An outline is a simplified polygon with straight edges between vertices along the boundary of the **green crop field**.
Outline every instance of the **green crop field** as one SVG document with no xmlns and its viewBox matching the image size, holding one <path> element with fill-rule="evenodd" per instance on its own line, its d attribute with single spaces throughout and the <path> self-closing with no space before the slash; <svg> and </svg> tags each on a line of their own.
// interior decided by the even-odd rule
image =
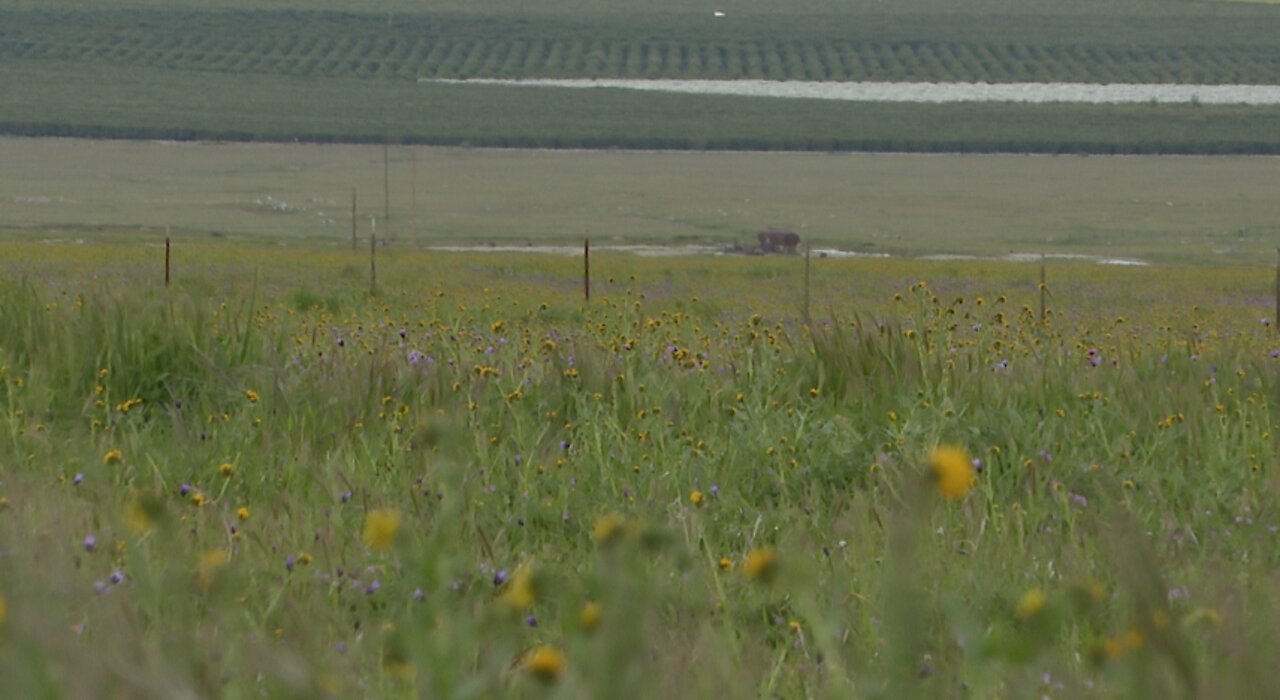
<svg viewBox="0 0 1280 700">
<path fill-rule="evenodd" d="M 419 78 L 582 77 L 1005 82 L 1280 83 L 1280 49 L 1273 40 L 1280 18 L 1271 6 L 1201 2 L 1049 3 L 978 2 L 840 3 L 736 3 L 723 18 L 712 17 L 713 4 L 560 2 L 437 3 L 428 10 L 409 2 L 353 5 L 336 1 L 323 3 L 116 3 L 86 7 L 81 3 L 7 2 L 0 9 L 0 87 L 12 98 L 0 105 L 0 132 L 32 135 L 340 141 L 395 140 L 421 143 L 569 147 L 979 151 L 1274 152 L 1277 108 L 1132 107 L 892 106 L 617 93 L 570 95 L 563 91 L 418 85 Z"/>
<path fill-rule="evenodd" d="M 1251 157 L 922 156 L 735 153 L 661 153 L 398 148 L 388 150 L 389 193 L 384 194 L 383 148 L 377 146 L 141 143 L 118 141 L 2 139 L 0 147 L 0 225 L 27 238 L 105 240 L 117 236 L 156 241 L 166 227 L 192 240 L 216 235 L 244 240 L 337 247 L 349 246 L 352 190 L 357 192 L 359 238 L 367 240 L 370 216 L 382 220 L 390 204 L 392 232 L 403 246 L 578 243 L 587 235 L 600 244 L 695 244 L 721 247 L 751 239 L 760 228 L 775 226 L 796 230 L 810 246 L 901 256 L 937 254 L 1000 255 L 1011 253 L 1079 254 L 1197 265 L 1246 265 L 1270 258 L 1280 232 L 1280 210 L 1274 195 L 1280 159 Z"/>
<path fill-rule="evenodd" d="M 581 300 L 581 259 L 392 251 L 378 257 L 376 292 L 371 294 L 367 254 L 312 246 L 277 247 L 207 238 L 181 239 L 173 286 L 163 287 L 155 241 L 0 242 L 0 672 L 6 696 L 59 698 L 778 697 L 1261 697 L 1278 650 L 1277 367 L 1271 271 L 1265 267 L 1117 269 L 1051 262 L 1043 289 L 1033 264 L 883 260 L 814 260 L 808 296 L 796 258 L 672 259 L 593 255 L 591 302 Z"/>
</svg>

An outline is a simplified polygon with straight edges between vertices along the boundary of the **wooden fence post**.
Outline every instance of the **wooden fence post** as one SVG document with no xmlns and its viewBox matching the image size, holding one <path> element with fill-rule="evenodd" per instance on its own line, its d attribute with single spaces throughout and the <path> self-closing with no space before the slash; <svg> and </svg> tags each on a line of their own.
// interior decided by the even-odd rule
<svg viewBox="0 0 1280 700">
<path fill-rule="evenodd" d="M 384 147 L 383 151 L 384 159 L 384 236 L 387 243 L 389 244 L 395 240 L 391 230 L 389 176 L 389 138 L 384 138 Z"/>
<path fill-rule="evenodd" d="M 1040 274 L 1039 295 L 1039 316 L 1041 325 L 1045 324 L 1047 316 L 1046 301 L 1047 286 L 1046 285 L 1046 257 L 1043 253 L 1041 256 Z"/>
<path fill-rule="evenodd" d="M 811 318 L 811 245 L 806 243 L 804 274 L 804 321 L 806 325 L 812 325 Z"/>
<path fill-rule="evenodd" d="M 166 225 L 165 250 L 165 259 L 164 282 L 166 287 L 170 287 L 171 277 L 171 246 L 170 227 Z"/>
</svg>

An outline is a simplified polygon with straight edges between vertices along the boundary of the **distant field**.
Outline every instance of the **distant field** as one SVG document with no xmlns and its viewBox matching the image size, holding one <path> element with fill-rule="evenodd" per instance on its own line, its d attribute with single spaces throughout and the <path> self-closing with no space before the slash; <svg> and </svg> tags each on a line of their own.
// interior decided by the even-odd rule
<svg viewBox="0 0 1280 700">
<path fill-rule="evenodd" d="M 1273 83 L 1280 77 L 1280 45 L 1259 34 L 1256 16 L 1197 18 L 1204 31 L 1191 36 L 1192 18 L 1146 17 L 1161 33 L 1105 26 L 1102 22 L 1135 22 L 1138 18 L 1084 14 L 914 17 L 881 12 L 793 15 L 764 21 L 751 15 L 721 19 L 687 10 L 664 17 L 649 14 L 635 18 L 636 26 L 605 16 L 590 20 L 567 17 L 520 19 L 519 15 L 390 15 L 307 12 L 7 12 L 0 38 L 0 58 L 90 62 L 116 66 L 261 75 L 348 77 L 390 79 L 496 77 L 586 77 L 1013 82 L 1036 81 L 1101 82 Z M 1046 35 L 1039 23 L 1052 23 L 1057 31 Z"/>
<path fill-rule="evenodd" d="M 799 231 L 808 243 L 851 251 L 900 255 L 1041 253 L 1132 257 L 1154 263 L 1249 264 L 1270 260 L 1280 231 L 1280 207 L 1275 203 L 1274 183 L 1280 180 L 1280 159 L 1208 157 L 1036 157 L 530 151 L 418 148 L 415 157 L 406 147 L 390 150 L 392 230 L 405 245 L 566 243 L 590 235 L 598 245 L 654 243 L 724 246 L 752 237 L 761 227 L 779 226 Z M 358 189 L 360 238 L 366 240 L 370 216 L 384 217 L 382 148 L 365 146 L 167 144 L 108 141 L 2 139 L 0 149 L 0 226 L 34 238 L 93 239 L 109 231 L 155 240 L 168 225 L 180 235 L 214 233 L 266 242 L 307 241 L 341 248 L 349 245 L 351 192 Z"/>
<path fill-rule="evenodd" d="M 1010 2 L 794 3 L 781 10 L 773 3 L 648 3 L 557 2 L 435 3 L 428 13 L 415 3 L 284 2 L 215 4 L 136 2 L 86 8 L 80 3 L 10 1 L 0 8 L 0 89 L 13 98 L 0 103 L 0 132 L 13 134 L 252 140 L 377 141 L 514 146 L 830 150 L 1249 153 L 1275 152 L 1280 109 L 1170 110 L 1140 105 L 1126 111 L 1078 111 L 1050 106 L 1031 113 L 996 105 L 977 110 L 867 109 L 809 104 L 763 105 L 757 101 L 621 96 L 610 92 L 583 98 L 554 92 L 530 96 L 505 88 L 450 90 L 416 85 L 418 78 L 631 78 L 1143 83 L 1280 84 L 1280 45 L 1273 40 L 1280 20 L 1276 7 L 1214 3 L 1014 3 Z"/>
</svg>

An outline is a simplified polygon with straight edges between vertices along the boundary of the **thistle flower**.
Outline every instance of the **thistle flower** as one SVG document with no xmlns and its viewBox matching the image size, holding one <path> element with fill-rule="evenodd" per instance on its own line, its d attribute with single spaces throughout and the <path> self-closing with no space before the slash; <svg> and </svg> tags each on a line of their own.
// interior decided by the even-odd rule
<svg viewBox="0 0 1280 700">
<path fill-rule="evenodd" d="M 976 473 L 971 459 L 963 448 L 952 446 L 938 446 L 928 455 L 928 463 L 939 493 L 949 500 L 955 501 L 964 497 L 973 486 L 976 480 Z"/>
</svg>

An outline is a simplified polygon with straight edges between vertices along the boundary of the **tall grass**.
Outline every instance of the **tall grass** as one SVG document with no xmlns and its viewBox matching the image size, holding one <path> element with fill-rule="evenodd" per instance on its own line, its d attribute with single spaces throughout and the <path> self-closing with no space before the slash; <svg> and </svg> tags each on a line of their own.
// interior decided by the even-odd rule
<svg viewBox="0 0 1280 700">
<path fill-rule="evenodd" d="M 1256 696 L 1280 641 L 1272 596 L 1278 559 L 1274 396 L 1278 343 L 1253 312 L 1266 270 L 1185 275 L 1175 289 L 1166 273 L 1073 266 L 1050 270 L 1055 293 L 1046 323 L 1033 310 L 1035 269 L 1018 265 L 821 262 L 814 279 L 818 306 L 829 315 L 810 329 L 780 279 L 751 274 L 761 263 L 600 257 L 601 284 L 590 305 L 578 301 L 573 260 L 387 255 L 378 297 L 342 277 L 345 255 L 257 248 L 210 251 L 203 271 L 189 271 L 168 292 L 147 284 L 119 285 L 133 272 L 112 253 L 56 260 L 37 245 L 8 245 L 24 268 L 41 272 L 0 286 L 0 677 L 16 697 L 684 696 Z M 958 445 L 981 465 L 973 487 L 940 493 L 928 462 L 936 445 Z M 1054 286 L 1054 276 L 1088 279 L 1099 299 Z M 335 308 L 311 302 L 320 279 Z M 868 286 L 847 294 L 839 280 L 855 277 Z"/>
</svg>

